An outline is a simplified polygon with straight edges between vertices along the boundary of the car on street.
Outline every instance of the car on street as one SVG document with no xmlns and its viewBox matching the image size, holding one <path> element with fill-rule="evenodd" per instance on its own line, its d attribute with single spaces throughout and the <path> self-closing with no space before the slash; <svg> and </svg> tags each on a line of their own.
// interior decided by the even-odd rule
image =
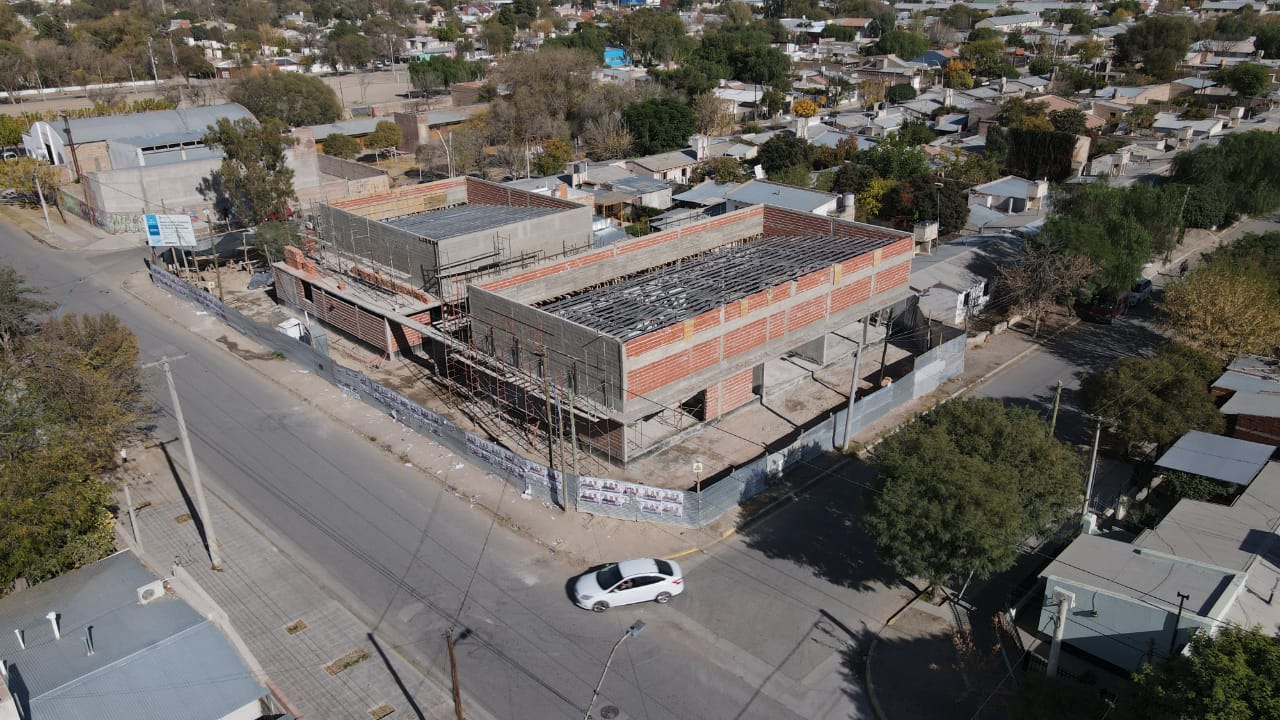
<svg viewBox="0 0 1280 720">
<path fill-rule="evenodd" d="M 1153 285 L 1151 279 L 1147 278 L 1142 278 L 1136 282 L 1127 297 L 1127 302 L 1130 307 L 1135 307 L 1150 299 L 1153 291 Z"/>
<path fill-rule="evenodd" d="M 1125 293 L 1103 293 L 1096 296 L 1086 309 L 1085 315 L 1087 320 L 1111 325 L 1117 318 L 1126 314 L 1129 304 Z"/>
<path fill-rule="evenodd" d="M 684 583 L 680 567 L 676 562 L 659 559 L 641 558 L 609 564 L 580 576 L 573 585 L 573 599 L 577 606 L 597 612 L 603 612 L 611 607 L 651 601 L 664 604 L 684 591 Z"/>
</svg>

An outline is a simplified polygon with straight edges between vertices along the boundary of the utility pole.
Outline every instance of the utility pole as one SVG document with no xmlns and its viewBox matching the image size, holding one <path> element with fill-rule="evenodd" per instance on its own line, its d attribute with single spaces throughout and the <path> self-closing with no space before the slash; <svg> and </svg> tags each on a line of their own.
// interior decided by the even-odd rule
<svg viewBox="0 0 1280 720">
<path fill-rule="evenodd" d="M 1074 605 L 1075 594 L 1055 587 L 1052 592 L 1052 598 L 1058 603 L 1055 619 L 1056 623 L 1046 669 L 1046 677 L 1051 679 L 1056 677 L 1058 669 L 1062 643 L 1069 612 Z"/>
<path fill-rule="evenodd" d="M 51 233 L 51 226 L 46 204 L 38 174 L 38 172 L 33 172 L 33 179 L 40 201 L 43 215 L 47 230 Z"/>
<path fill-rule="evenodd" d="M 1177 592 L 1179 603 L 1175 624 L 1172 630 L 1172 636 L 1170 640 L 1169 657 L 1171 659 L 1175 652 L 1179 627 L 1185 601 L 1190 599 L 1190 595 L 1181 592 Z"/>
<path fill-rule="evenodd" d="M 862 338 L 856 352 L 845 423 L 844 434 L 844 442 L 846 446 L 850 443 L 853 425 L 853 413 L 855 408 L 862 354 L 868 338 L 869 318 L 864 316 L 862 320 L 863 328 Z"/>
<path fill-rule="evenodd" d="M 147 37 L 147 41 L 148 53 L 153 74 L 153 79 L 157 86 L 159 83 L 158 74 L 153 49 L 151 37 Z"/>
<path fill-rule="evenodd" d="M 193 484 L 201 525 L 204 531 L 212 569 L 221 570 L 222 564 L 214 531 L 197 464 L 196 464 L 187 429 L 170 367 L 171 359 L 165 355 L 158 361 L 142 365 L 144 369 L 158 365 L 163 368 L 171 398 L 188 469 Z M 186 358 L 185 354 L 171 360 Z"/>
<path fill-rule="evenodd" d="M 1090 465 L 1085 495 L 1083 503 L 1081 524 L 1082 532 L 1088 532 L 1090 503 L 1091 495 L 1096 473 L 1098 452 L 1100 443 L 1100 436 L 1103 420 L 1102 416 L 1094 416 L 1086 415 L 1086 417 L 1095 421 L 1095 432 L 1091 455 Z"/>
<path fill-rule="evenodd" d="M 211 251 L 218 291 L 218 299 L 223 302 L 223 288 L 220 271 L 219 255 L 212 225 L 208 223 L 209 238 L 211 247 Z"/>
<path fill-rule="evenodd" d="M 130 486 L 126 481 L 123 486 L 128 515 L 130 519 L 131 529 L 135 545 L 138 549 L 142 548 L 136 517 L 134 504 L 131 497 Z"/>
<path fill-rule="evenodd" d="M 1060 379 L 1057 383 L 1055 395 L 1052 410 L 1050 430 L 1050 437 L 1054 436 L 1060 403 L 1060 399 L 1063 387 L 1063 383 Z"/>
<path fill-rule="evenodd" d="M 548 482 L 552 481 L 555 468 L 555 437 L 554 432 L 549 377 L 547 373 L 548 368 L 544 366 L 543 377 L 543 388 L 545 403 L 545 418 L 547 426 L 548 456 Z M 560 484 L 561 503 L 563 512 L 567 512 L 567 500 L 564 496 L 565 490 L 562 476 Z"/>
<path fill-rule="evenodd" d="M 574 396 L 572 383 L 567 383 L 567 395 L 569 406 L 569 426 L 571 442 L 571 450 L 572 472 L 575 477 L 579 476 L 578 453 L 578 449 L 576 433 L 576 425 L 574 407 Z"/>
<path fill-rule="evenodd" d="M 888 315 L 888 319 L 885 325 L 885 335 L 883 340 L 882 355 L 880 362 L 880 368 L 877 383 L 877 387 L 881 387 L 885 376 L 886 368 L 887 354 L 893 319 L 893 309 L 891 308 Z"/>
<path fill-rule="evenodd" d="M 464 720 L 463 708 L 461 698 L 459 680 L 452 629 L 450 628 L 445 633 L 450 664 L 452 684 L 452 696 L 457 720 Z"/>
</svg>

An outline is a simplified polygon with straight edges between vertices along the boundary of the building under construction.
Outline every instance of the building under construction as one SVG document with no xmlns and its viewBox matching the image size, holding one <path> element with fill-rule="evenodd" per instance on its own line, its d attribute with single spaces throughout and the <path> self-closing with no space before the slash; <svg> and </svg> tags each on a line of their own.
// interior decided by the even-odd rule
<svg viewBox="0 0 1280 720">
<path fill-rule="evenodd" d="M 573 435 L 576 443 L 621 466 L 656 450 L 700 422 L 714 420 L 762 395 L 765 362 L 796 352 L 820 364 L 835 362 L 830 334 L 907 298 L 913 239 L 909 233 L 763 205 L 740 209 L 693 225 L 590 249 L 591 210 L 554 197 L 531 195 L 467 177 L 323 207 L 318 214 L 322 253 L 296 254 L 274 267 L 279 297 L 385 352 L 416 351 L 463 395 L 485 399 L 493 413 L 506 416 L 513 436 L 538 437 L 540 428 Z M 468 215 L 485 229 L 452 224 Z"/>
</svg>

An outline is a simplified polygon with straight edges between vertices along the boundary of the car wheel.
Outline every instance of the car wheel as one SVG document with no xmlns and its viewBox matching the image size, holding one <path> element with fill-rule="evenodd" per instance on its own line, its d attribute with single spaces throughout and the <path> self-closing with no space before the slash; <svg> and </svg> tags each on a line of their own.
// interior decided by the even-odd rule
<svg viewBox="0 0 1280 720">
<path fill-rule="evenodd" d="M 662 604 L 668 603 L 672 599 L 672 595 L 667 592 L 660 592 L 655 598 L 655 602 Z"/>
<path fill-rule="evenodd" d="M 597 613 L 601 613 L 607 610 L 609 606 L 606 602 L 602 601 L 598 601 L 592 605 L 592 611 Z"/>
</svg>

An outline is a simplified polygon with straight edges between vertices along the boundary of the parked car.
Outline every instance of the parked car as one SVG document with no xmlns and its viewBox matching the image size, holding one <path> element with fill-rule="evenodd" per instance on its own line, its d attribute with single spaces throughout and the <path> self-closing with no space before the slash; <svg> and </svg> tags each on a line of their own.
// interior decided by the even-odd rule
<svg viewBox="0 0 1280 720">
<path fill-rule="evenodd" d="M 684 591 L 683 578 L 680 567 L 676 562 L 659 559 L 641 558 L 606 565 L 598 570 L 583 575 L 577 579 L 573 587 L 574 602 L 580 607 L 597 612 L 603 612 L 611 607 L 651 601 L 664 604 Z"/>
<path fill-rule="evenodd" d="M 1150 299 L 1153 289 L 1153 285 L 1151 280 L 1147 278 L 1142 278 L 1136 282 L 1132 289 L 1127 296 L 1127 302 L 1130 307 L 1134 307 Z"/>
<path fill-rule="evenodd" d="M 1127 311 L 1129 304 L 1125 293 L 1107 294 L 1097 295 L 1086 311 L 1086 318 L 1091 321 L 1108 324 L 1112 324 L 1116 318 L 1124 315 Z"/>
</svg>

